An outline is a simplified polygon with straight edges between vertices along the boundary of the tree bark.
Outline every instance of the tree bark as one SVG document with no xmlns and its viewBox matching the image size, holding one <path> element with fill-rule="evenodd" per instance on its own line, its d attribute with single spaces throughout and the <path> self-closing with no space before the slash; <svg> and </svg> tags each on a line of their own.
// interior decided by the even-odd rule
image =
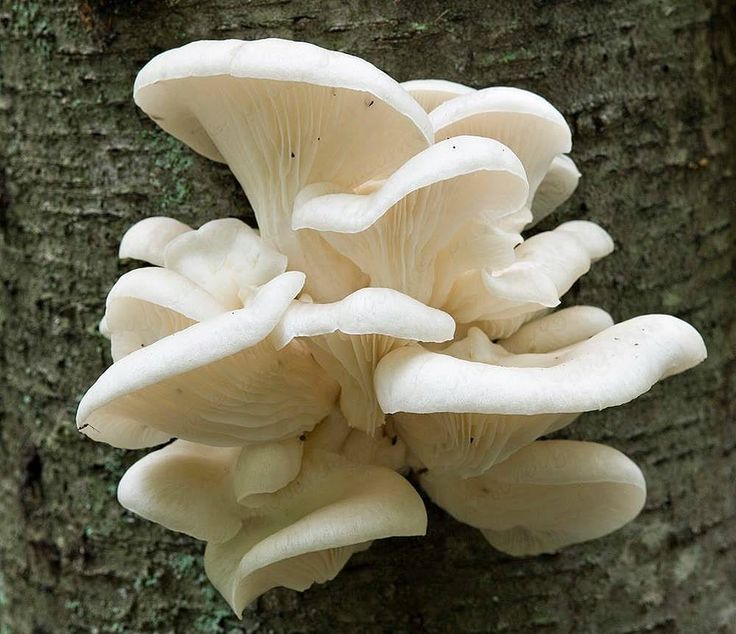
<svg viewBox="0 0 736 634">
<path fill-rule="evenodd" d="M 0 0 L 0 326 L 2 334 L 0 398 L 0 632 L 603 632 L 736 632 L 736 457 L 734 437 L 734 259 L 736 15 L 733 2 L 706 0 L 534 1 L 530 0 L 394 1 L 151 1 Z M 567 295 L 567 302 L 601 305 L 619 320 L 649 312 L 671 312 L 691 322 L 704 334 L 711 358 L 695 370 L 666 381 L 631 405 L 582 416 L 564 436 L 606 442 L 624 451 L 643 467 L 649 486 L 647 507 L 635 522 L 611 536 L 548 556 L 519 560 L 494 552 L 477 531 L 460 525 L 429 503 L 430 526 L 427 538 L 384 540 L 353 559 L 335 581 L 300 594 L 281 589 L 266 594 L 238 622 L 203 574 L 200 543 L 131 516 L 117 505 L 114 489 L 123 472 L 140 454 L 98 445 L 77 434 L 73 420 L 79 397 L 110 362 L 107 343 L 96 331 L 107 291 L 125 267 L 115 259 L 120 236 L 134 222 L 148 215 L 172 215 L 191 224 L 230 215 L 253 220 L 246 200 L 228 169 L 201 158 L 156 128 L 133 104 L 131 90 L 136 71 L 156 53 L 198 38 L 297 38 L 364 57 L 398 79 L 441 77 L 475 86 L 512 85 L 538 91 L 561 109 L 573 128 L 574 156 L 583 174 L 579 191 L 544 227 L 575 218 L 596 220 L 613 235 L 618 248 Z"/>
</svg>

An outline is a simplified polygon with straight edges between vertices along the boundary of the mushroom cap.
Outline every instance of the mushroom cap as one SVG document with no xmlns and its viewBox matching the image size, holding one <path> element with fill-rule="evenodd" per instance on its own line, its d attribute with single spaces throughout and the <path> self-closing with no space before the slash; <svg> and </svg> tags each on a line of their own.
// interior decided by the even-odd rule
<svg viewBox="0 0 736 634">
<path fill-rule="evenodd" d="M 360 430 L 349 427 L 344 415 L 339 408 L 335 409 L 309 433 L 306 442 L 307 447 L 331 452 L 342 456 L 354 463 L 387 467 L 402 474 L 408 470 L 406 450 L 406 446 L 396 433 L 395 425 L 388 420 L 381 433 L 371 435 Z"/>
<path fill-rule="evenodd" d="M 267 338 L 303 284 L 304 276 L 297 271 L 281 275 L 260 288 L 246 308 L 225 313 L 207 321 L 195 324 L 128 355 L 108 368 L 82 399 L 77 414 L 77 427 L 90 437 L 119 447 L 138 448 L 160 443 L 173 436 L 214 445 L 238 445 L 246 441 L 279 440 L 309 430 L 328 413 L 336 396 L 336 385 L 329 380 L 306 352 L 294 346 L 277 353 Z"/>
<path fill-rule="evenodd" d="M 176 271 L 195 282 L 215 297 L 228 309 L 242 308 L 253 287 L 260 286 L 284 272 L 287 266 L 287 257 L 267 246 L 261 239 L 257 232 L 246 224 L 236 218 L 224 218 L 207 222 L 195 231 L 184 232 L 169 242 L 165 248 L 164 263 L 167 268 Z"/>
<path fill-rule="evenodd" d="M 373 385 L 373 371 L 380 359 L 389 352 L 412 341 L 424 341 L 441 342 L 450 340 L 454 334 L 455 324 L 451 317 L 442 311 L 429 307 L 410 297 L 392 289 L 380 288 L 363 288 L 340 301 L 328 304 L 314 304 L 303 302 L 294 302 L 274 331 L 271 337 L 278 349 L 299 336 L 326 372 L 341 385 L 340 404 L 350 426 L 371 434 L 384 423 L 384 415 L 377 403 Z"/>
<path fill-rule="evenodd" d="M 451 286 L 457 266 L 435 266 L 438 259 L 443 262 L 444 249 L 453 249 L 453 240 L 471 225 L 495 227 L 501 218 L 516 211 L 524 205 L 529 193 L 523 166 L 508 148 L 493 140 L 477 137 L 463 136 L 440 142 L 414 156 L 371 192 L 366 194 L 324 193 L 325 187 L 318 184 L 303 190 L 296 202 L 292 223 L 295 229 L 316 229 L 340 253 L 354 262 L 370 279 L 371 285 L 394 288 L 425 302 L 431 298 L 437 278 L 450 277 L 439 281 L 440 286 Z M 491 258 L 495 250 L 506 248 L 511 259 L 514 244 L 501 233 L 494 242 L 486 231 L 484 250 Z M 495 264 L 499 261 L 487 261 L 483 264 Z M 474 229 L 473 234 L 484 233 Z"/>
<path fill-rule="evenodd" d="M 643 475 L 635 463 L 613 448 L 593 443 L 555 440 L 534 442 L 477 477 L 464 479 L 456 476 L 428 472 L 421 477 L 422 485 L 434 501 L 457 519 L 481 530 L 490 543 L 500 550 L 518 556 L 552 552 L 567 545 L 597 538 L 616 530 L 636 517 L 643 507 L 646 495 L 646 487 Z"/>
<path fill-rule="evenodd" d="M 445 80 L 433 79 L 419 79 L 417 80 L 412 80 L 401 83 L 401 86 L 429 113 L 441 104 L 448 100 L 467 93 L 474 92 L 475 89 L 462 84 Z"/>
<path fill-rule="evenodd" d="M 592 263 L 612 252 L 614 244 L 607 232 L 594 223 L 585 221 L 571 221 L 559 225 L 555 230 L 537 234 L 525 241 L 515 249 L 516 260 L 506 268 L 498 270 L 481 269 L 468 273 L 457 281 L 442 307 L 459 322 L 467 323 L 479 320 L 498 320 L 507 319 L 558 305 L 561 298 L 581 276 L 588 272 Z"/>
<path fill-rule="evenodd" d="M 116 361 L 136 350 L 149 345 L 162 338 L 191 326 L 196 322 L 207 320 L 225 312 L 226 308 L 202 288 L 174 271 L 156 267 L 147 267 L 128 272 L 119 278 L 112 288 L 106 300 L 106 312 L 103 318 L 108 335 L 111 340 L 112 358 Z"/>
<path fill-rule="evenodd" d="M 515 355 L 490 342 L 480 330 L 472 327 L 466 339 L 451 346 L 442 353 L 431 352 L 418 345 L 407 346 L 391 352 L 380 361 L 374 374 L 377 398 L 382 410 L 387 413 L 403 412 L 422 413 L 445 412 L 530 415 L 548 413 L 570 413 L 597 410 L 625 403 L 647 391 L 659 380 L 686 370 L 701 362 L 707 354 L 702 338 L 689 324 L 669 315 L 645 315 L 614 325 L 584 341 L 548 353 Z"/>
<path fill-rule="evenodd" d="M 249 507 L 249 498 L 263 494 L 273 493 L 283 488 L 296 478 L 301 468 L 304 442 L 296 437 L 279 442 L 256 443 L 244 446 L 237 461 L 233 475 L 233 484 L 235 496 L 239 503 Z"/>
<path fill-rule="evenodd" d="M 535 193 L 532 205 L 533 220 L 532 225 L 537 223 L 554 211 L 570 197 L 577 187 L 581 175 L 573 160 L 564 154 L 560 154 L 554 158 Z"/>
<path fill-rule="evenodd" d="M 395 205 L 416 191 L 457 179 L 453 210 L 442 208 L 434 213 L 438 216 L 456 214 L 479 215 L 483 212 L 494 212 L 500 217 L 518 210 L 525 202 L 528 191 L 523 165 L 509 148 L 494 140 L 471 136 L 458 136 L 437 143 L 410 158 L 374 190 L 366 194 L 332 193 L 310 197 L 304 190 L 295 206 L 292 224 L 294 229 L 310 228 L 320 231 L 353 234 L 367 230 L 388 213 L 395 212 Z"/>
<path fill-rule="evenodd" d="M 544 353 L 563 348 L 588 338 L 612 326 L 614 322 L 610 315 L 605 311 L 599 308 L 591 306 L 572 306 L 542 316 L 523 325 L 511 336 L 500 340 L 499 344 L 509 351 L 515 353 Z"/>
<path fill-rule="evenodd" d="M 270 504 L 245 517 L 242 531 L 226 544 L 209 544 L 205 553 L 205 570 L 213 583 L 239 616 L 244 607 L 268 589 L 279 585 L 303 591 L 314 582 L 325 582 L 337 574 L 351 554 L 373 540 L 395 536 L 423 535 L 426 530 L 426 512 L 420 496 L 407 481 L 389 469 L 365 465 L 356 465 L 334 454 L 313 450 L 305 458 L 301 473 L 289 486 L 273 495 Z"/>
<path fill-rule="evenodd" d="M 177 440 L 164 448 L 151 452 L 131 466 L 125 473 L 118 486 L 118 500 L 123 507 L 150 521 L 160 524 L 171 530 L 182 532 L 201 540 L 217 542 L 223 542 L 235 537 L 242 525 L 241 512 L 235 501 L 232 484 L 234 466 L 241 448 L 220 448 Z"/>
<path fill-rule="evenodd" d="M 455 324 L 451 317 L 442 311 L 428 306 L 398 291 L 388 288 L 363 288 L 336 302 L 321 304 L 297 301 L 288 308 L 272 334 L 273 342 L 279 350 L 297 337 L 314 337 L 339 333 L 346 335 L 378 335 L 410 341 L 442 342 L 450 340 L 454 335 Z"/>
<path fill-rule="evenodd" d="M 289 268 L 307 273 L 307 288 L 317 299 L 332 301 L 360 287 L 362 280 L 358 270 L 313 232 L 294 233 L 290 225 L 295 197 L 306 186 L 316 182 L 332 182 L 340 191 L 350 191 L 366 182 L 385 178 L 407 159 L 431 144 L 434 136 L 426 113 L 394 80 L 364 60 L 309 44 L 275 39 L 248 42 L 233 40 L 196 42 L 163 53 L 152 60 L 139 72 L 134 89 L 135 102 L 161 127 L 209 158 L 226 162 L 240 182 L 253 207 L 264 241 L 289 257 Z"/>
<path fill-rule="evenodd" d="M 524 90 L 508 87 L 492 87 L 459 96 L 445 102 L 432 111 L 429 116 L 438 140 L 462 134 L 469 134 L 493 138 L 508 146 L 519 158 L 525 167 L 530 189 L 529 206 L 552 161 L 558 154 L 567 153 L 571 148 L 571 133 L 569 127 L 560 112 L 541 96 Z"/>
<path fill-rule="evenodd" d="M 229 162 L 218 149 L 211 126 L 215 121 L 208 120 L 181 96 L 193 91 L 206 92 L 208 87 L 218 86 L 222 89 L 205 96 L 214 106 L 227 98 L 227 86 L 207 79 L 226 79 L 232 86 L 244 80 L 298 83 L 368 94 L 385 103 L 387 121 L 382 121 L 382 126 L 390 126 L 392 117 L 408 118 L 413 124 L 410 137 L 414 143 L 421 134 L 425 143 L 432 143 L 432 129 L 421 107 L 390 77 L 365 60 L 343 53 L 322 48 L 312 44 L 275 38 L 268 38 L 254 41 L 231 40 L 201 40 L 162 52 L 146 64 L 136 77 L 133 91 L 136 104 L 163 129 L 208 158 L 221 162 Z M 356 130 L 366 125 L 370 134 L 380 134 L 384 131 L 376 129 L 376 117 L 366 111 L 352 111 Z M 212 118 L 216 120 L 218 107 L 213 107 Z"/>
<path fill-rule="evenodd" d="M 119 248 L 119 258 L 124 260 L 128 258 L 145 261 L 158 266 L 164 266 L 164 251 L 169 242 L 178 236 L 192 230 L 189 226 L 175 219 L 161 216 L 155 216 L 141 220 L 128 229 L 122 238 Z"/>
</svg>

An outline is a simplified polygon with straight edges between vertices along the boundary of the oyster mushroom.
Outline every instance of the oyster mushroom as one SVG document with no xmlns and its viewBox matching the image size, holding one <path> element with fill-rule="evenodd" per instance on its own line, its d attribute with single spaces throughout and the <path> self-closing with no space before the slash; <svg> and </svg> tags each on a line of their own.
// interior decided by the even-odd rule
<svg viewBox="0 0 736 634">
<path fill-rule="evenodd" d="M 363 288 L 339 301 L 328 304 L 315 304 L 307 302 L 295 302 L 286 312 L 271 337 L 279 350 L 296 338 L 308 346 L 318 362 L 340 385 L 340 406 L 350 426 L 372 434 L 384 424 L 384 415 L 377 402 L 373 386 L 373 373 L 377 363 L 388 353 L 413 341 L 443 342 L 453 338 L 455 324 L 451 317 L 443 312 L 429 307 L 406 295 L 392 289 L 380 288 Z"/>
<path fill-rule="evenodd" d="M 131 353 L 145 347 L 162 338 L 189 327 L 197 322 L 213 318 L 228 310 L 201 287 L 175 272 L 164 268 L 149 267 L 134 270 L 125 274 L 115 283 L 107 297 L 105 315 L 103 319 L 106 334 L 111 341 L 111 351 L 114 362 Z"/>
<path fill-rule="evenodd" d="M 529 184 L 528 208 L 532 208 L 532 201 L 552 162 L 557 155 L 569 152 L 571 148 L 571 135 L 569 127 L 561 114 L 550 103 L 540 96 L 521 89 L 506 87 L 493 87 L 464 94 L 444 102 L 429 114 L 437 140 L 465 134 L 477 135 L 495 139 L 507 146 L 518 156 L 524 166 Z"/>
<path fill-rule="evenodd" d="M 236 445 L 248 441 L 280 440 L 310 429 L 329 412 L 336 397 L 336 386 L 321 370 L 308 353 L 295 346 L 277 352 L 267 338 L 303 285 L 304 275 L 288 271 L 260 287 L 246 308 L 224 313 L 204 322 L 197 323 L 127 355 L 112 365 L 85 394 L 77 413 L 77 427 L 87 435 L 118 447 L 139 448 L 159 444 L 173 437 L 216 445 Z"/>
<path fill-rule="evenodd" d="M 488 322 L 489 332 L 494 338 L 505 336 L 509 319 L 515 318 L 516 329 L 536 312 L 558 305 L 561 297 L 580 277 L 589 271 L 591 263 L 611 253 L 614 246 L 610 237 L 604 230 L 593 223 L 585 221 L 570 221 L 561 225 L 552 231 L 540 233 L 525 241 L 515 249 L 515 261 L 504 269 L 477 269 L 467 273 L 457 280 L 442 307 L 461 323 L 480 321 Z M 500 322 L 501 328 L 494 328 L 493 322 Z"/>
<path fill-rule="evenodd" d="M 296 229 L 316 229 L 338 251 L 353 260 L 368 277 L 372 286 L 393 288 L 424 302 L 441 293 L 436 287 L 449 288 L 462 270 L 462 258 L 443 257 L 457 236 L 464 233 L 469 225 L 487 224 L 493 226 L 495 221 L 518 210 L 526 201 L 528 190 L 523 167 L 510 150 L 498 142 L 478 137 L 463 136 L 452 138 L 434 145 L 410 159 L 368 194 L 323 193 L 325 186 L 315 185 L 302 192 L 295 208 L 292 225 Z M 499 231 L 484 242 L 484 264 L 500 268 L 511 263 L 517 236 Z"/>
<path fill-rule="evenodd" d="M 475 91 L 474 89 L 458 83 L 445 80 L 429 79 L 420 79 L 403 82 L 401 85 L 428 113 L 444 102 L 455 97 Z"/>
<path fill-rule="evenodd" d="M 694 329 L 672 316 L 650 315 L 615 324 L 603 310 L 583 305 L 551 312 L 592 262 L 610 253 L 614 243 L 604 230 L 590 222 L 569 222 L 523 241 L 521 230 L 549 213 L 573 193 L 580 175 L 570 157 L 570 131 L 561 114 L 541 97 L 514 88 L 473 89 L 430 79 L 399 85 L 367 62 L 296 41 L 196 42 L 154 58 L 138 75 L 134 99 L 158 124 L 202 154 L 229 165 L 255 208 L 260 232 L 235 219 L 214 220 L 196 230 L 171 218 L 153 217 L 135 224 L 122 239 L 120 255 L 156 265 L 123 275 L 110 292 L 100 330 L 110 338 L 114 362 L 81 400 L 76 425 L 87 436 L 120 447 L 143 448 L 178 439 L 134 464 L 120 482 L 119 499 L 126 509 L 207 542 L 205 571 L 236 612 L 277 584 L 301 590 L 335 576 L 351 555 L 382 537 L 423 534 L 427 517 L 420 497 L 400 474 L 412 469 L 433 499 L 455 517 L 480 529 L 491 544 L 514 555 L 545 552 L 611 532 L 637 515 L 646 491 L 640 470 L 618 451 L 590 443 L 537 440 L 588 411 L 625 403 L 648 390 L 658 380 L 690 368 L 706 357 L 703 341 Z"/>
<path fill-rule="evenodd" d="M 204 288 L 229 310 L 242 308 L 256 287 L 264 284 L 285 271 L 287 267 L 287 257 L 265 244 L 256 231 L 236 218 L 225 218 L 208 222 L 195 231 L 183 233 L 167 243 L 164 254 L 164 266 L 185 276 Z"/>
<path fill-rule="evenodd" d="M 498 342 L 509 352 L 518 353 L 541 353 L 550 352 L 584 340 L 612 326 L 614 322 L 610 315 L 605 311 L 599 308 L 591 306 L 572 306 L 542 316 L 521 326 L 513 335 Z"/>
<path fill-rule="evenodd" d="M 650 389 L 657 381 L 684 371 L 701 362 L 706 356 L 705 344 L 697 331 L 685 322 L 669 315 L 645 315 L 614 325 L 585 340 L 552 352 L 515 354 L 492 342 L 478 328 L 471 328 L 466 338 L 439 352 L 431 352 L 416 344 L 396 350 L 385 356 L 378 365 L 374 375 L 377 398 L 385 413 L 405 412 L 418 413 L 451 412 L 524 415 L 592 411 L 626 403 Z"/>
<path fill-rule="evenodd" d="M 553 160 L 534 195 L 531 209 L 533 217 L 532 224 L 536 224 L 554 211 L 571 196 L 577 187 L 581 175 L 572 159 L 565 155 L 558 155 Z"/>
<path fill-rule="evenodd" d="M 122 505 L 141 516 L 208 542 L 205 554 L 205 572 L 237 614 L 262 593 L 276 586 L 302 590 L 331 579 L 339 572 L 352 554 L 369 547 L 372 540 L 395 536 L 422 535 L 426 530 L 426 512 L 420 497 L 407 481 L 389 469 L 352 463 L 336 454 L 314 449 L 308 451 L 295 479 L 276 491 L 246 497 L 247 506 L 238 503 L 233 481 L 237 471 L 239 448 L 217 448 L 178 441 L 152 453 L 130 467 L 120 483 L 118 496 Z"/>
<path fill-rule="evenodd" d="M 337 300 L 360 286 L 360 275 L 350 261 L 336 253 L 315 232 L 294 233 L 291 229 L 291 216 L 296 195 L 306 186 L 316 182 L 330 182 L 340 191 L 350 192 L 369 181 L 387 178 L 398 166 L 433 142 L 432 128 L 425 112 L 394 80 L 364 60 L 302 42 L 268 39 L 249 42 L 234 40 L 196 42 L 159 54 L 140 71 L 134 86 L 135 101 L 159 126 L 208 158 L 228 164 L 250 200 L 264 241 L 288 257 L 290 269 L 307 273 L 307 290 L 319 300 Z"/>
<path fill-rule="evenodd" d="M 626 456 L 612 448 L 594 443 L 570 441 L 537 441 L 525 447 L 478 477 L 468 479 L 428 472 L 421 476 L 421 483 L 435 502 L 460 521 L 480 529 L 485 537 L 495 548 L 517 556 L 553 552 L 565 546 L 601 537 L 621 527 L 636 517 L 644 505 L 646 494 L 645 481 L 639 468 Z"/>
<path fill-rule="evenodd" d="M 138 222 L 129 229 L 122 238 L 119 248 L 119 258 L 124 259 L 136 259 L 160 266 L 164 266 L 164 251 L 167 244 L 176 237 L 191 230 L 189 226 L 175 219 L 167 217 L 153 216 Z"/>
</svg>

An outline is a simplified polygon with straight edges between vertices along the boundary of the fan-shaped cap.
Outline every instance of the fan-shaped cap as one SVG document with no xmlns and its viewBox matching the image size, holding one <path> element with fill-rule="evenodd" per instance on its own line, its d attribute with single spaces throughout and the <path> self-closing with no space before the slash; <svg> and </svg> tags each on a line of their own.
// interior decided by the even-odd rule
<svg viewBox="0 0 736 634">
<path fill-rule="evenodd" d="M 533 224 L 539 222 L 567 200 L 573 193 L 577 187 L 581 175 L 572 159 L 565 155 L 558 155 L 553 160 L 535 193 L 532 205 Z"/>
<path fill-rule="evenodd" d="M 406 446 L 398 436 L 392 421 L 388 421 L 379 434 L 368 434 L 358 429 L 350 428 L 340 408 L 336 408 L 307 435 L 306 445 L 314 449 L 319 449 L 341 455 L 353 463 L 374 465 L 387 467 L 395 471 L 402 472 L 407 471 Z"/>
<path fill-rule="evenodd" d="M 386 178 L 404 161 L 433 142 L 433 133 L 425 112 L 393 79 L 362 59 L 301 42 L 269 39 L 250 42 L 233 40 L 196 42 L 160 54 L 140 70 L 134 89 L 135 102 L 164 129 L 209 158 L 227 163 L 242 185 L 253 206 L 263 238 L 289 258 L 290 268 L 306 271 L 310 290 L 321 283 L 319 272 L 329 249 L 313 237 L 296 237 L 291 230 L 291 213 L 296 194 L 305 186 L 315 182 L 330 182 L 343 191 L 349 191 L 369 180 Z M 334 289 L 342 275 L 342 291 L 329 299 L 343 296 L 354 275 L 348 264 L 337 261 L 324 293 Z M 312 239 L 308 247 L 300 243 Z"/>
<path fill-rule="evenodd" d="M 119 249 L 119 256 L 122 260 L 127 258 L 145 261 L 158 266 L 164 266 L 164 251 L 169 242 L 178 236 L 192 230 L 189 226 L 173 218 L 158 216 L 154 216 L 139 221 L 126 231 L 121 241 Z"/>
<path fill-rule="evenodd" d="M 458 83 L 445 80 L 431 79 L 419 79 L 403 82 L 401 85 L 424 109 L 428 113 L 444 102 L 461 95 L 474 92 L 473 88 Z"/>
<path fill-rule="evenodd" d="M 390 351 L 413 341 L 443 342 L 452 338 L 455 326 L 451 317 L 443 312 L 429 307 L 408 296 L 392 289 L 380 288 L 363 288 L 340 301 L 329 304 L 314 304 L 297 301 L 288 309 L 271 336 L 277 348 L 281 348 L 297 337 L 302 338 L 318 362 L 341 386 L 340 404 L 350 426 L 372 433 L 384 424 L 384 416 L 376 401 L 373 385 L 373 371 L 380 359 Z"/>
<path fill-rule="evenodd" d="M 277 277 L 259 290 L 246 308 L 229 312 L 189 327 L 126 356 L 108 369 L 90 389 L 80 403 L 77 418 L 78 428 L 92 438 L 127 448 L 138 448 L 160 443 L 173 436 L 214 445 L 236 445 L 248 441 L 278 440 L 310 429 L 329 412 L 336 396 L 336 387 L 324 374 L 305 351 L 292 347 L 278 353 L 266 339 L 303 284 L 303 273 L 289 272 Z"/>
<path fill-rule="evenodd" d="M 234 466 L 241 448 L 219 448 L 178 440 L 164 448 L 151 452 L 127 470 L 118 487 L 118 500 L 122 506 L 146 519 L 162 525 L 171 530 L 185 533 L 201 540 L 217 542 L 227 541 L 237 534 L 241 526 L 241 511 L 235 501 L 232 484 Z"/>
<path fill-rule="evenodd" d="M 449 272 L 445 269 L 436 270 L 435 263 L 457 234 L 462 233 L 468 225 L 492 224 L 500 218 L 516 211 L 524 205 L 529 192 L 523 166 L 509 149 L 494 140 L 465 136 L 449 139 L 434 145 L 410 159 L 377 188 L 366 194 L 324 193 L 325 186 L 315 185 L 303 191 L 297 199 L 292 223 L 295 229 L 309 228 L 323 232 L 323 236 L 334 248 L 357 264 L 369 277 L 372 285 L 394 288 L 425 302 L 430 299 L 437 276 Z M 507 248 L 511 258 L 513 245 L 501 235 L 498 242 Z M 485 243 L 487 253 L 492 254 L 493 247 Z M 442 283 L 450 287 L 453 279 Z"/>
<path fill-rule="evenodd" d="M 248 498 L 264 494 L 273 493 L 283 488 L 296 478 L 301 468 L 304 443 L 300 438 L 294 438 L 279 442 L 255 443 L 243 447 L 234 470 L 233 479 L 233 485 L 236 498 L 239 503 L 249 507 Z"/>
<path fill-rule="evenodd" d="M 523 242 L 515 251 L 516 260 L 505 269 L 497 270 L 481 269 L 466 274 L 456 282 L 443 307 L 459 322 L 467 323 L 479 320 L 501 320 L 559 305 L 560 298 L 580 277 L 589 271 L 591 263 L 609 254 L 614 248 L 612 239 L 603 229 L 593 223 L 585 221 L 571 221 L 560 225 L 555 230 L 538 234 Z"/>
<path fill-rule="evenodd" d="M 599 308 L 591 306 L 573 306 L 544 315 L 523 325 L 511 336 L 499 341 L 500 345 L 514 353 L 544 353 L 560 349 L 588 338 L 614 325 L 613 319 L 607 312 Z"/>
<path fill-rule="evenodd" d="M 493 138 L 508 146 L 520 159 L 525 168 L 530 189 L 529 196 L 529 206 L 553 159 L 559 154 L 569 152 L 571 148 L 571 132 L 561 113 L 542 97 L 528 91 L 507 87 L 492 87 L 459 96 L 443 103 L 431 112 L 430 118 L 438 140 L 462 134 L 469 134 Z"/>
<path fill-rule="evenodd" d="M 480 529 L 494 547 L 517 556 L 552 552 L 567 545 L 597 538 L 616 530 L 636 517 L 644 505 L 646 494 L 645 481 L 638 467 L 624 455 L 612 448 L 594 443 L 569 441 L 538 441 L 520 450 L 504 461 L 477 477 L 468 479 L 429 472 L 421 477 L 421 483 L 435 502 L 460 521 Z"/>
<path fill-rule="evenodd" d="M 440 342 L 448 341 L 454 334 L 455 324 L 451 317 L 442 311 L 429 307 L 406 295 L 390 288 L 363 288 L 337 302 L 320 304 L 298 301 L 292 304 L 276 327 L 272 337 L 277 348 L 282 348 L 296 337 L 315 337 L 339 332 L 348 335 L 382 335 L 388 337 L 413 341 Z"/>
<path fill-rule="evenodd" d="M 196 230 L 183 233 L 169 242 L 165 248 L 164 259 L 165 266 L 190 279 L 206 290 L 228 309 L 241 309 L 256 286 L 261 286 L 286 270 L 287 257 L 264 244 L 256 231 L 236 218 L 223 218 L 206 223 Z"/>
<path fill-rule="evenodd" d="M 706 351 L 702 338 L 694 328 L 679 319 L 665 315 L 646 315 L 617 324 L 586 340 L 556 351 L 540 354 L 511 354 L 499 345 L 491 343 L 480 330 L 472 327 L 466 339 L 451 346 L 442 353 L 431 352 L 416 344 L 393 351 L 381 360 L 374 374 L 377 398 L 383 411 L 387 413 L 403 412 L 422 413 L 447 412 L 501 414 L 521 414 L 566 413 L 596 410 L 625 403 L 645 392 L 657 381 L 690 368 L 705 359 Z"/>
<path fill-rule="evenodd" d="M 155 267 L 147 267 L 128 272 L 119 278 L 108 295 L 106 303 L 106 312 L 103 319 L 108 336 L 111 340 L 112 357 L 115 362 L 134 351 L 149 345 L 162 338 L 184 329 L 198 322 L 213 318 L 226 311 L 225 307 L 202 288 L 174 271 Z"/>
<path fill-rule="evenodd" d="M 301 473 L 293 483 L 273 496 L 268 506 L 247 517 L 240 533 L 226 544 L 208 544 L 205 555 L 205 569 L 210 579 L 239 616 L 244 607 L 268 589 L 279 585 L 303 591 L 315 582 L 323 582 L 333 578 L 353 553 L 364 548 L 372 540 L 394 536 L 422 535 L 426 530 L 426 512 L 420 497 L 408 482 L 389 469 L 353 464 L 333 454 L 315 451 L 307 455 Z"/>
</svg>

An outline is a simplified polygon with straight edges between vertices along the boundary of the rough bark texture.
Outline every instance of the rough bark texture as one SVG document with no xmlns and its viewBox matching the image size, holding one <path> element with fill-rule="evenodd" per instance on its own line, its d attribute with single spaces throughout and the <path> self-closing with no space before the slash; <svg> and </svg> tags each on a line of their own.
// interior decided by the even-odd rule
<svg viewBox="0 0 736 634">
<path fill-rule="evenodd" d="M 624 0 L 592 3 L 513 0 L 330 2 L 315 0 L 97 2 L 0 0 L 0 321 L 2 332 L 0 475 L 0 632 L 530 632 L 736 632 L 736 541 L 734 420 L 734 126 L 734 4 L 704 0 Z M 647 312 L 672 312 L 690 321 L 705 335 L 711 358 L 694 371 L 665 382 L 631 405 L 582 417 L 566 435 L 604 441 L 628 453 L 643 467 L 650 487 L 646 509 L 632 525 L 609 537 L 553 555 L 520 561 L 494 552 L 478 534 L 431 506 L 428 538 L 386 540 L 354 558 L 336 581 L 300 594 L 282 589 L 268 593 L 237 622 L 202 574 L 201 545 L 123 512 L 115 500 L 116 481 L 137 456 L 86 440 L 76 433 L 72 417 L 81 394 L 110 362 L 106 343 L 96 331 L 106 292 L 124 268 L 115 258 L 119 237 L 136 219 L 165 213 L 195 224 L 220 216 L 250 217 L 247 202 L 227 169 L 204 160 L 155 128 L 134 106 L 130 92 L 136 71 L 157 52 L 197 38 L 298 38 L 363 56 L 399 79 L 439 76 L 477 86 L 508 84 L 537 90 L 560 108 L 573 126 L 575 158 L 585 176 L 578 192 L 553 221 L 584 217 L 599 222 L 614 235 L 618 249 L 570 292 L 568 300 L 602 305 L 619 320 Z"/>
</svg>

